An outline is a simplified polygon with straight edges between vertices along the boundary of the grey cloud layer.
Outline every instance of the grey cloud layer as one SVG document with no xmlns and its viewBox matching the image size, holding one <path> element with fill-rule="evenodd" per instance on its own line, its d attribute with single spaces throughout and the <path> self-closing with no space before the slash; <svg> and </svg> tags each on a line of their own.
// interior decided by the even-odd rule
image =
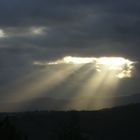
<svg viewBox="0 0 140 140">
<path fill-rule="evenodd" d="M 11 1 L 5 0 L 0 0 L 0 26 L 9 36 L 7 39 L 0 41 L 1 45 L 5 46 L 10 44 L 17 47 L 17 44 L 23 46 L 33 46 L 53 48 L 63 48 L 68 47 L 68 49 L 75 48 L 84 48 L 86 47 L 91 51 L 99 53 L 100 50 L 103 51 L 107 49 L 108 45 L 112 52 L 118 51 L 118 53 L 124 50 L 128 50 L 127 47 L 132 50 L 136 53 L 132 47 L 138 48 L 140 33 L 140 17 L 139 19 L 140 11 L 140 3 L 138 0 L 130 1 L 117 1 L 109 0 L 105 1 L 101 0 L 100 1 L 94 0 L 68 0 L 66 1 L 62 0 L 58 1 L 54 0 L 15 0 Z M 46 30 L 44 36 L 32 36 L 29 32 L 30 27 L 45 27 L 49 30 Z M 117 49 L 113 46 L 122 46 L 121 49 Z M 111 53 L 109 48 L 108 52 Z"/>
<path fill-rule="evenodd" d="M 114 0 L 85 0 L 58 0 L 14 0 L 10 1 L 6 0 L 0 0 L 0 28 L 4 30 L 4 31 L 7 36 L 5 39 L 0 39 L 0 48 L 7 47 L 21 49 L 29 47 L 29 48 L 33 48 L 37 47 L 41 49 L 47 48 L 52 52 L 58 50 L 61 54 L 70 53 L 80 53 L 79 49 L 81 49 L 81 55 L 85 53 L 92 55 L 99 55 L 105 52 L 107 54 L 124 55 L 132 57 L 139 57 L 138 53 L 139 48 L 140 28 L 140 2 L 137 0 L 128 0 L 127 2 L 124 0 L 112 1 Z M 29 32 L 32 27 L 40 28 L 45 27 L 46 29 L 42 35 L 34 35 Z"/>
</svg>

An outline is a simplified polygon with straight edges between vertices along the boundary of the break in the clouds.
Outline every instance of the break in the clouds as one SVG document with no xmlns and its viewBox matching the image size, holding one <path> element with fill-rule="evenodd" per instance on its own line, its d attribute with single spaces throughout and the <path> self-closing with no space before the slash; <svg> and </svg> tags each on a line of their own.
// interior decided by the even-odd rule
<svg viewBox="0 0 140 140">
<path fill-rule="evenodd" d="M 35 60 L 42 61 L 47 61 L 68 55 L 76 56 L 81 57 L 93 57 L 110 56 L 130 58 L 133 61 L 139 62 L 140 60 L 139 54 L 140 50 L 139 44 L 140 44 L 140 0 L 118 0 L 116 1 L 110 0 L 50 0 L 0 0 L 0 69 L 0 84 L 2 87 L 11 81 L 17 80 L 20 77 L 24 77 L 25 73 L 31 72 L 35 68 L 32 64 Z M 139 84 L 134 84 L 136 85 L 132 87 L 135 91 L 139 91 Z M 140 72 L 139 64 L 137 64 L 137 77 L 139 77 L 139 70 Z"/>
<path fill-rule="evenodd" d="M 42 62 L 36 61 L 32 64 L 37 65 L 55 65 L 66 64 L 83 65 L 88 64 L 92 64 L 95 70 L 102 73 L 105 71 L 108 71 L 109 73 L 113 73 L 113 76 L 120 78 L 131 78 L 134 69 L 134 65 L 136 62 L 131 61 L 127 59 L 120 57 L 102 57 L 98 58 L 92 57 L 78 57 L 66 56 L 63 58 L 55 61 L 49 62 Z"/>
<path fill-rule="evenodd" d="M 5 34 L 3 30 L 1 28 L 0 31 L 0 38 L 4 38 L 5 36 Z"/>
</svg>

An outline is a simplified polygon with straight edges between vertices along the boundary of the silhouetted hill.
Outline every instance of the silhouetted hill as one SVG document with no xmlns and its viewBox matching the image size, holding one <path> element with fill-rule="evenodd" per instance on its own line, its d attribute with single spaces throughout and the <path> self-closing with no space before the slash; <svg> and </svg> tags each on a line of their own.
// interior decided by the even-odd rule
<svg viewBox="0 0 140 140">
<path fill-rule="evenodd" d="M 140 104 L 134 104 L 130 105 L 117 107 L 110 109 L 106 109 L 98 111 L 48 111 L 17 113 L 0 113 L 0 130 L 4 130 L 0 132 L 0 140 L 2 136 L 1 132 L 6 133 L 8 136 L 11 135 L 10 131 L 12 130 L 13 136 L 18 139 L 37 140 L 45 140 L 43 139 L 50 140 L 136 140 L 140 139 Z M 11 139 L 6 139 L 9 140 Z"/>
<path fill-rule="evenodd" d="M 135 95 L 127 96 L 123 96 L 116 98 L 116 105 L 123 105 L 133 103 L 140 103 L 140 94 L 133 94 Z"/>
</svg>

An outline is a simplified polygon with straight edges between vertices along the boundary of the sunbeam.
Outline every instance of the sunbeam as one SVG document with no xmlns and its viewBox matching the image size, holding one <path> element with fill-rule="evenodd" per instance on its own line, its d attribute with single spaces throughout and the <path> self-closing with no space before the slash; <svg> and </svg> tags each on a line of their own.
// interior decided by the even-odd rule
<svg viewBox="0 0 140 140">
<path fill-rule="evenodd" d="M 65 107 L 73 105 L 77 108 L 84 108 L 90 106 L 97 109 L 103 106 L 110 106 L 113 104 L 113 95 L 117 86 L 119 81 L 123 78 L 131 78 L 133 73 L 134 65 L 135 62 L 129 60 L 121 57 L 102 57 L 98 58 L 92 57 L 91 58 L 87 57 L 75 57 L 67 56 L 62 59 L 50 62 L 46 62 L 34 61 L 33 65 L 44 66 L 38 71 L 28 75 L 19 82 L 19 87 L 16 87 L 16 90 L 5 100 L 17 102 L 29 101 L 38 97 L 43 97 L 44 95 L 47 97 L 54 97 L 53 90 L 58 91 L 56 97 L 61 98 L 66 97 L 72 99 Z M 84 97 L 86 98 L 84 102 L 78 103 L 77 100 Z M 106 97 L 112 98 L 109 102 L 105 100 L 105 96 Z M 20 109 L 20 106 L 16 107 Z M 79 87 L 79 83 L 81 84 Z M 59 88 L 60 85 L 60 90 Z"/>
<path fill-rule="evenodd" d="M 50 73 L 47 73 L 47 71 L 41 75 L 41 73 L 37 80 L 32 81 L 32 83 L 26 83 L 28 84 L 21 86 L 23 87 L 16 91 L 16 94 L 12 95 L 13 96 L 8 99 L 11 101 L 15 100 L 18 101 L 31 100 L 29 99 L 34 98 L 40 96 L 43 92 L 47 93 L 47 91 L 54 87 L 59 83 L 60 83 L 64 80 L 72 73 L 76 70 L 80 68 L 81 66 L 81 65 L 72 67 L 74 66 L 68 65 L 70 66 L 64 67 L 66 66 L 63 66 L 58 69 L 56 69 Z"/>
<path fill-rule="evenodd" d="M 135 62 L 125 58 L 121 57 L 98 57 L 100 58 L 92 57 L 78 57 L 66 56 L 61 59 L 59 59 L 55 61 L 45 62 L 35 61 L 34 64 L 37 65 L 59 65 L 63 64 L 67 66 L 70 64 L 74 66 L 77 66 L 83 64 L 86 66 L 88 66 L 84 64 L 88 64 L 91 66 L 86 68 L 91 70 L 89 78 L 87 75 L 89 73 L 83 73 L 83 76 L 82 74 L 80 79 L 76 75 L 75 78 L 75 82 L 80 82 L 84 78 L 85 80 L 83 84 L 82 82 L 82 86 L 76 87 L 77 84 L 73 85 L 72 86 L 72 87 L 65 85 L 66 89 L 64 94 L 67 94 L 73 91 L 75 92 L 71 93 L 71 98 L 73 99 L 67 106 L 75 105 L 75 106 L 80 105 L 80 109 L 81 108 L 83 107 L 82 102 L 78 105 L 77 100 L 78 99 L 82 97 L 89 97 L 89 99 L 84 101 L 83 104 L 88 105 L 87 106 L 92 104 L 95 108 L 99 108 L 105 105 L 109 105 L 111 106 L 113 104 L 113 97 L 115 93 L 115 88 L 116 90 L 119 81 L 123 78 L 131 78 L 133 75 L 134 66 Z M 106 102 L 105 99 L 107 97 L 112 98 L 109 102 Z M 76 91 L 72 90 L 74 89 L 78 90 Z M 62 95 L 65 96 L 69 96 L 67 95 Z M 79 72 L 80 74 L 80 70 L 79 68 Z"/>
<path fill-rule="evenodd" d="M 78 109 L 83 108 L 89 108 L 91 107 L 95 109 L 103 108 L 103 106 L 111 106 L 113 103 L 113 97 L 115 93 L 115 90 L 117 87 L 119 80 L 120 79 L 113 75 L 117 74 L 116 73 L 115 71 L 111 71 L 106 68 L 103 68 L 105 69 L 101 71 L 103 72 L 94 72 L 91 74 L 89 79 L 87 79 L 83 86 L 79 89 L 79 90 L 73 97 L 74 101 L 73 99 L 67 106 L 77 106 Z M 77 100 L 78 101 L 81 97 L 82 98 L 84 97 L 86 98 L 84 102 L 82 104 L 82 102 L 78 104 Z M 108 101 L 106 101 L 106 98 L 110 98 L 110 100 Z"/>
</svg>

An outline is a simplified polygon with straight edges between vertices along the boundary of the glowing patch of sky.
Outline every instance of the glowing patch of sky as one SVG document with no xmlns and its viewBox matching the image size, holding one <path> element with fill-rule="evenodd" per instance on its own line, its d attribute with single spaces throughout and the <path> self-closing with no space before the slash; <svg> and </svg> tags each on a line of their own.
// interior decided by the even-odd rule
<svg viewBox="0 0 140 140">
<path fill-rule="evenodd" d="M 92 57 L 78 57 L 66 56 L 63 58 L 55 61 L 47 62 L 34 61 L 34 64 L 37 65 L 50 65 L 67 64 L 86 64 L 90 63 L 93 64 L 98 72 L 109 71 L 114 71 L 114 76 L 118 77 L 119 78 L 128 78 L 132 77 L 133 70 L 134 68 L 134 64 L 135 62 L 128 59 L 126 59 L 122 57 L 102 57 L 98 58 Z"/>
<path fill-rule="evenodd" d="M 3 30 L 1 28 L 0 31 L 0 38 L 6 37 L 5 36 L 5 34 Z"/>
</svg>

